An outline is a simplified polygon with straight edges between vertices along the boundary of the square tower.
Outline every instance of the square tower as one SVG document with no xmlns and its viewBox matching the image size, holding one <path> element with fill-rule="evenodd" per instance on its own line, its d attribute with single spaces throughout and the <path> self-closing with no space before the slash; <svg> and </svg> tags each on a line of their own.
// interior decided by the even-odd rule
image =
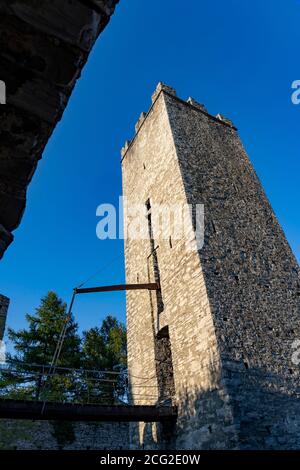
<svg viewBox="0 0 300 470">
<path fill-rule="evenodd" d="M 221 115 L 214 117 L 201 105 L 191 98 L 185 101 L 177 97 L 173 89 L 160 83 L 152 98 L 152 105 L 148 113 L 143 112 L 137 124 L 135 138 L 122 149 L 123 192 L 125 200 L 125 254 L 127 283 L 157 282 L 160 287 L 158 291 L 128 291 L 127 297 L 128 362 L 132 399 L 135 404 L 156 404 L 161 407 L 171 403 L 178 405 L 178 418 L 172 429 L 161 429 L 152 423 L 132 425 L 132 448 L 162 448 L 168 445 L 177 449 L 287 449 L 300 447 L 299 367 L 293 357 L 293 342 L 300 338 L 299 310 L 300 289 L 298 265 L 232 123 Z M 196 208 L 204 206 L 203 239 L 199 244 Z M 137 236 L 134 206 L 140 208 L 141 236 Z M 184 232 L 176 233 L 179 220 L 184 222 Z M 174 216 L 181 206 L 185 215 L 180 218 Z M 174 222 L 166 224 L 166 218 Z M 187 205 L 192 211 L 184 210 Z"/>
</svg>

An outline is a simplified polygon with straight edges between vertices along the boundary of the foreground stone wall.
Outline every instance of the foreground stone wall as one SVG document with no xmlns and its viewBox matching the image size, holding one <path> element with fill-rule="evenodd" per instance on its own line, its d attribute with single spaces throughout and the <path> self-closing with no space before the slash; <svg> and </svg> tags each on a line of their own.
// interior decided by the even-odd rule
<svg viewBox="0 0 300 470">
<path fill-rule="evenodd" d="M 127 292 L 128 359 L 134 402 L 158 403 L 161 390 L 158 343 L 160 332 L 168 326 L 175 388 L 174 402 L 178 405 L 179 415 L 175 427 L 167 430 L 149 424 L 131 425 L 131 445 L 135 448 L 174 447 L 180 449 L 241 449 L 300 448 L 299 368 L 292 361 L 292 341 L 300 338 L 299 309 L 299 268 L 232 123 L 221 115 L 215 117 L 208 114 L 204 107 L 191 98 L 186 102 L 176 97 L 175 90 L 160 84 L 155 92 L 150 112 L 142 114 L 136 126 L 136 134 L 132 142 L 127 142 L 122 152 L 122 166 L 124 194 L 129 203 L 136 202 L 145 205 L 184 203 L 204 204 L 205 212 L 204 247 L 197 249 L 192 219 L 187 219 L 190 236 L 188 241 L 167 236 L 163 239 L 154 232 L 142 240 L 125 239 L 126 274 L 127 282 L 161 282 L 161 300 L 155 292 Z M 125 229 L 131 226 L 130 215 L 126 213 Z"/>
<path fill-rule="evenodd" d="M 4 335 L 6 321 L 8 310 L 10 299 L 0 294 L 0 340 L 2 340 Z"/>
<path fill-rule="evenodd" d="M 17 420 L 0 420 L 0 450 L 57 450 L 61 449 L 68 450 L 111 450 L 128 449 L 129 445 L 129 427 L 128 423 L 104 423 L 90 422 L 86 423 L 72 422 L 39 421 Z"/>
<path fill-rule="evenodd" d="M 13 238 L 12 231 L 19 225 L 26 204 L 26 189 L 34 173 L 45 146 L 53 130 L 60 119 L 80 73 L 97 38 L 104 29 L 113 13 L 118 0 L 1 0 L 0 5 L 0 79 L 6 83 L 6 104 L 0 104 L 0 259 Z"/>
</svg>

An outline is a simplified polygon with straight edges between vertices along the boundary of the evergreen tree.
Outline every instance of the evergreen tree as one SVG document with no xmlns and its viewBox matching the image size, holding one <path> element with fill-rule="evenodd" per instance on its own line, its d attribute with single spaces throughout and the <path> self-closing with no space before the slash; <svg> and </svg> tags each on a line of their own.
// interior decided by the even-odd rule
<svg viewBox="0 0 300 470">
<path fill-rule="evenodd" d="M 35 315 L 26 315 L 28 328 L 17 331 L 8 328 L 8 337 L 14 344 L 15 355 L 8 355 L 8 363 L 12 369 L 11 373 L 2 372 L 0 380 L 0 394 L 17 398 L 31 398 L 40 399 L 42 390 L 51 390 L 51 398 L 61 399 L 64 395 L 72 390 L 75 379 L 65 372 L 58 370 L 56 375 L 51 379 L 51 383 L 45 384 L 46 375 L 42 373 L 42 366 L 47 366 L 51 363 L 61 331 L 66 320 L 66 305 L 54 292 L 50 292 L 41 300 L 41 304 L 36 310 Z M 65 337 L 57 367 L 79 368 L 80 364 L 80 339 L 77 333 L 78 327 L 72 316 L 68 321 Z"/>
<path fill-rule="evenodd" d="M 125 399 L 126 389 L 127 344 L 126 331 L 125 326 L 114 317 L 109 315 L 104 319 L 100 328 L 93 328 L 83 333 L 83 361 L 85 369 L 94 370 L 94 373 L 89 373 L 89 379 L 87 385 L 90 401 L 108 403 L 112 404 L 120 400 Z M 105 373 L 107 371 L 116 373 Z"/>
<path fill-rule="evenodd" d="M 107 316 L 100 327 L 93 328 L 83 333 L 83 341 L 78 334 L 78 326 L 75 322 L 73 316 L 67 319 L 66 304 L 53 292 L 49 292 L 42 300 L 34 315 L 26 314 L 27 327 L 18 331 L 8 328 L 8 337 L 14 345 L 14 354 L 9 354 L 7 360 L 8 367 L 0 372 L 0 396 L 8 398 L 42 400 L 50 401 L 87 402 L 110 404 L 118 402 L 126 397 L 126 331 L 125 326 L 112 316 Z M 55 374 L 49 375 L 49 368 L 62 330 L 67 321 L 66 332 L 58 362 L 56 364 Z"/>
</svg>

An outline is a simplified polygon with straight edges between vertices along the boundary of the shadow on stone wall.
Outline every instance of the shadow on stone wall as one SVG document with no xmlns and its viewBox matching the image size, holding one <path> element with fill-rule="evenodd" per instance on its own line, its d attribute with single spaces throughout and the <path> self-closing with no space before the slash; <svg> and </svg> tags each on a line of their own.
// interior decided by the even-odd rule
<svg viewBox="0 0 300 470">
<path fill-rule="evenodd" d="M 222 370 L 222 375 L 218 377 L 216 371 L 211 371 L 212 376 L 216 380 L 211 389 L 205 391 L 195 388 L 182 390 L 177 399 L 179 414 L 177 422 L 172 426 L 166 427 L 159 425 L 156 439 L 153 432 L 154 424 L 147 423 L 133 447 L 141 449 L 212 449 L 279 449 L 285 450 L 294 449 L 300 449 L 300 400 L 299 375 L 289 377 L 289 370 L 284 377 L 260 368 L 245 368 L 244 362 L 226 362 Z"/>
<path fill-rule="evenodd" d="M 12 420 L 2 419 L 0 422 L 0 450 L 116 450 L 129 448 L 129 423 L 104 422 L 102 423 L 96 422 L 75 422 L 24 420 Z"/>
<path fill-rule="evenodd" d="M 227 388 L 239 442 L 239 447 L 243 449 L 300 449 L 300 386 L 299 373 L 296 369 L 292 375 L 288 368 L 280 374 L 260 368 L 251 368 L 242 362 L 231 362 L 224 367 L 223 380 Z"/>
</svg>

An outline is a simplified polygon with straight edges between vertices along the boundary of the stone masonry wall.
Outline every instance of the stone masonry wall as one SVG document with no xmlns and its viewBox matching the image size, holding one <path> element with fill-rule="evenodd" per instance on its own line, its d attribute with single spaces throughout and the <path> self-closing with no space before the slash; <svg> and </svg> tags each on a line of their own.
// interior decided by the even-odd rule
<svg viewBox="0 0 300 470">
<path fill-rule="evenodd" d="M 129 445 L 129 427 L 128 423 L 106 423 L 90 422 L 86 423 L 80 422 L 67 422 L 16 420 L 0 420 L 0 450 L 57 450 L 61 449 L 66 450 L 113 450 L 128 449 Z"/>
<path fill-rule="evenodd" d="M 131 427 L 131 446 L 151 448 L 169 446 L 194 449 L 223 448 L 300 448 L 299 370 L 291 361 L 293 340 L 300 338 L 299 313 L 299 273 L 297 264 L 232 123 L 222 116 L 211 117 L 202 105 L 191 99 L 186 102 L 176 97 L 174 90 L 160 84 L 153 96 L 153 104 L 148 114 L 143 113 L 137 124 L 134 142 L 127 142 L 122 152 L 122 163 L 124 195 L 129 201 L 144 204 L 149 199 L 151 204 L 202 203 L 205 207 L 205 238 L 202 250 L 196 249 L 191 219 L 186 222 L 191 225 L 189 245 L 183 240 L 163 240 L 153 232 L 153 240 L 125 240 L 126 274 L 127 282 L 157 281 L 157 270 L 153 266 L 153 246 L 161 285 L 162 312 L 155 292 L 127 292 L 127 308 L 129 369 L 134 400 L 152 403 L 158 400 L 157 356 L 156 352 L 157 334 L 165 325 L 169 328 L 175 387 L 175 401 L 179 408 L 179 418 L 168 442 L 163 431 L 150 424 Z M 133 224 L 127 213 L 125 228 Z"/>
<path fill-rule="evenodd" d="M 6 297 L 0 294 L 0 340 L 2 340 L 4 335 L 6 320 L 9 304 L 9 299 Z"/>
<path fill-rule="evenodd" d="M 239 446 L 245 448 L 294 448 L 300 446 L 299 429 L 300 424 L 299 403 L 300 392 L 299 367 L 292 363 L 292 342 L 300 337 L 300 286 L 298 265 L 274 214 L 256 174 L 234 128 L 219 123 L 183 102 L 166 95 L 168 113 L 188 203 L 205 203 L 205 243 L 199 254 L 211 307 L 221 355 L 223 376 L 229 394 L 239 435 Z"/>
<path fill-rule="evenodd" d="M 176 445 L 177 448 L 197 448 L 210 439 L 210 429 L 213 427 L 221 442 L 226 440 L 228 447 L 235 447 L 235 431 L 232 425 L 232 417 L 226 401 L 226 394 L 217 379 L 220 373 L 219 356 L 211 311 L 197 251 L 190 249 L 185 240 L 163 240 L 156 237 L 154 232 L 157 259 L 160 275 L 163 305 L 163 311 L 159 314 L 155 292 L 127 292 L 128 364 L 134 403 L 152 404 L 158 402 L 157 358 L 155 352 L 156 334 L 165 326 L 169 326 L 176 394 L 175 401 L 179 407 L 176 444 L 165 442 L 163 432 L 154 425 L 131 425 L 131 443 L 134 448 L 153 448 Z M 164 93 L 153 96 L 154 104 L 145 120 L 141 118 L 135 140 L 124 155 L 122 166 L 123 172 L 123 190 L 129 204 L 135 202 L 144 205 L 149 197 L 151 203 L 162 204 L 186 203 L 186 198 L 168 117 Z M 155 281 L 152 263 L 150 240 L 133 240 L 129 239 L 125 241 L 126 283 Z M 203 407 L 204 399 L 210 409 L 210 413 Z M 130 225 L 130 220 L 125 218 L 125 226 Z M 191 244 L 194 238 L 191 225 Z"/>
</svg>

